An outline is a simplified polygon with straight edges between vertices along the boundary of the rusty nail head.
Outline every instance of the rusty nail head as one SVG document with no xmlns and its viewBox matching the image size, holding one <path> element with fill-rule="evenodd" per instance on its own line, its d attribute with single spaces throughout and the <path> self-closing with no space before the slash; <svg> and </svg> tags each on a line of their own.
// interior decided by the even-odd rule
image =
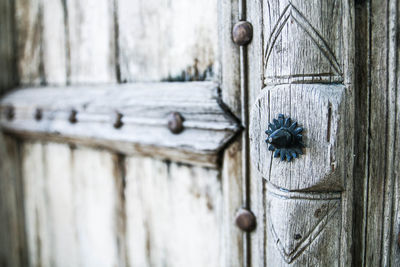
<svg viewBox="0 0 400 267">
<path fill-rule="evenodd" d="M 35 116 L 34 116 L 37 121 L 40 121 L 42 119 L 43 115 L 42 109 L 38 108 L 37 108 L 35 112 Z"/>
<path fill-rule="evenodd" d="M 240 21 L 233 26 L 232 35 L 232 36 L 234 43 L 241 46 L 249 44 L 252 39 L 253 35 L 253 30 L 252 26 L 249 22 L 245 21 Z"/>
<path fill-rule="evenodd" d="M 254 214 L 250 211 L 244 208 L 242 208 L 237 212 L 236 217 L 236 225 L 242 230 L 246 232 L 250 232 L 254 230 L 256 226 L 256 218 Z"/>
<path fill-rule="evenodd" d="M 183 125 L 184 118 L 182 117 L 180 113 L 176 112 L 173 112 L 169 115 L 168 120 L 168 127 L 170 131 L 174 134 L 178 134 L 182 132 L 184 128 Z"/>
<path fill-rule="evenodd" d="M 10 120 L 14 119 L 15 115 L 15 111 L 13 106 L 10 106 L 6 107 L 5 111 L 5 115 L 7 119 L 7 120 L 11 121 Z"/>
<path fill-rule="evenodd" d="M 114 128 L 118 129 L 122 127 L 123 125 L 122 119 L 123 115 L 121 113 L 117 112 L 115 115 L 114 124 L 113 123 Z"/>
<path fill-rule="evenodd" d="M 75 123 L 77 122 L 77 111 L 73 109 L 73 110 L 70 111 L 69 120 L 69 122 L 74 124 Z"/>
</svg>

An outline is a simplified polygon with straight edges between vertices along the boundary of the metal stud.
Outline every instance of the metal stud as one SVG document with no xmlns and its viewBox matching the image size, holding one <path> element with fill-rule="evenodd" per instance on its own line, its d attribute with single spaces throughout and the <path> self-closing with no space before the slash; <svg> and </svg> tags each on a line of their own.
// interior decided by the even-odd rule
<svg viewBox="0 0 400 267">
<path fill-rule="evenodd" d="M 114 125 L 114 128 L 118 129 L 122 127 L 123 125 L 122 119 L 123 115 L 121 113 L 117 112 L 115 115 L 114 122 L 113 127 Z"/>
<path fill-rule="evenodd" d="M 36 119 L 34 120 L 40 121 L 42 119 L 43 115 L 42 109 L 38 108 L 37 108 L 35 112 L 34 118 Z"/>
<path fill-rule="evenodd" d="M 256 227 L 256 218 L 254 214 L 250 211 L 244 208 L 242 208 L 237 212 L 236 217 L 236 225 L 242 230 L 246 232 L 250 232 L 254 230 Z"/>
<path fill-rule="evenodd" d="M 7 108 L 6 106 L 5 113 L 6 119 L 10 121 L 14 119 L 15 115 L 15 110 L 13 106 L 8 106 Z"/>
<path fill-rule="evenodd" d="M 236 44 L 241 46 L 249 44 L 252 39 L 253 35 L 253 30 L 252 26 L 249 22 L 245 21 L 241 21 L 237 23 L 236 23 L 233 28 L 232 33 L 233 42 Z"/>
<path fill-rule="evenodd" d="M 70 112 L 69 118 L 69 122 L 73 124 L 77 123 L 78 119 L 77 121 L 77 111 L 74 109 L 73 108 Z"/>
<path fill-rule="evenodd" d="M 168 120 L 168 129 L 174 134 L 178 134 L 182 132 L 184 128 L 183 125 L 184 118 L 182 117 L 180 113 L 176 112 L 173 112 L 169 115 Z"/>
</svg>

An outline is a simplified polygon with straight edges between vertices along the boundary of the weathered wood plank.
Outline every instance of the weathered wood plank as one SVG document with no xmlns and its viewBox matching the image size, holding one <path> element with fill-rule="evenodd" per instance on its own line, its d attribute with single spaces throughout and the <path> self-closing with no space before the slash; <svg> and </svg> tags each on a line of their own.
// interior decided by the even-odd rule
<svg viewBox="0 0 400 267">
<path fill-rule="evenodd" d="M 370 84 L 368 88 L 370 113 L 368 124 L 369 141 L 368 146 L 368 164 L 367 189 L 365 227 L 365 266 L 395 266 L 399 264 L 399 246 L 398 242 L 399 226 L 398 222 L 399 206 L 398 201 L 399 195 L 397 191 L 399 182 L 398 175 L 400 168 L 397 157 L 399 146 L 399 133 L 398 126 L 399 116 L 398 112 L 399 100 L 398 92 L 399 80 L 399 58 L 398 43 L 399 25 L 398 18 L 399 10 L 398 1 L 389 1 L 384 5 L 378 1 L 370 1 L 369 17 L 370 43 L 370 58 L 369 62 Z"/>
<path fill-rule="evenodd" d="M 369 14 L 370 24 L 371 43 L 370 52 L 370 74 L 371 72 L 369 92 L 370 97 L 369 102 L 370 111 L 369 124 L 369 158 L 367 167 L 368 169 L 368 186 L 366 227 L 365 262 L 366 266 L 381 266 L 384 240 L 382 235 L 383 223 L 383 216 L 385 196 L 385 183 L 387 180 L 387 167 L 386 162 L 389 154 L 387 150 L 388 148 L 387 127 L 389 111 L 387 105 L 389 94 L 387 80 L 388 70 L 386 66 L 388 61 L 387 46 L 388 33 L 387 24 L 386 15 L 388 12 L 388 6 L 378 1 L 370 1 L 370 7 L 373 13 Z M 382 109 L 382 105 L 387 107 Z"/>
<path fill-rule="evenodd" d="M 95 87 L 24 89 L 10 94 L 1 100 L 1 124 L 7 130 L 27 136 L 42 137 L 49 137 L 55 140 L 74 141 L 87 144 L 104 146 L 113 150 L 131 154 L 137 152 L 147 154 L 153 153 L 161 157 L 169 156 L 176 159 L 187 161 L 198 161 L 212 165 L 216 164 L 216 154 L 231 140 L 240 127 L 230 118 L 220 106 L 216 84 L 208 82 L 199 83 L 171 83 L 137 84 L 114 86 Z M 183 125 L 184 131 L 179 134 L 172 134 L 167 127 L 168 117 L 173 112 L 179 112 L 184 119 Z M 8 106 L 14 106 L 15 114 L 13 120 L 8 120 L 6 115 Z M 115 119 L 118 113 L 122 115 L 122 127 L 114 129 Z M 68 120 L 73 109 L 76 113 L 76 123 L 72 123 Z M 41 113 L 40 121 L 35 116 L 38 108 Z"/>
<path fill-rule="evenodd" d="M 234 224 L 238 210 L 245 205 L 242 198 L 245 188 L 243 188 L 242 155 L 242 147 L 240 142 L 236 141 L 225 150 L 223 156 L 223 162 L 221 175 L 223 202 L 223 219 L 222 223 L 223 237 L 222 254 L 224 257 L 222 266 L 238 267 L 243 266 L 245 261 L 247 260 L 244 256 L 244 245 L 246 234 Z"/>
<path fill-rule="evenodd" d="M 67 55 L 66 46 L 67 42 L 66 39 L 65 22 L 63 0 L 42 0 L 42 13 L 42 41 L 41 46 L 43 57 L 43 73 L 46 84 L 66 85 L 67 80 Z"/>
<path fill-rule="evenodd" d="M 247 46 L 247 68 L 248 72 L 247 81 L 249 90 L 248 91 L 248 103 L 247 103 L 249 110 L 264 86 L 264 58 L 263 17 L 264 1 L 247 1 L 247 15 L 246 20 L 253 24 L 253 38 L 251 44 Z M 250 164 L 249 179 L 250 194 L 249 198 L 250 207 L 257 219 L 257 227 L 251 237 L 251 266 L 266 266 L 265 249 L 266 245 L 266 221 L 265 198 L 265 180 L 253 165 L 254 164 Z"/>
<path fill-rule="evenodd" d="M 68 145 L 50 143 L 46 144 L 29 142 L 24 144 L 23 157 L 24 196 L 29 257 L 30 266 L 116 266 L 118 261 L 118 248 L 116 236 L 118 192 L 116 185 L 116 177 L 114 171 L 114 160 L 111 153 L 83 148 L 71 149 Z"/>
<path fill-rule="evenodd" d="M 17 38 L 16 42 L 17 44 L 17 55 L 18 79 L 20 84 L 39 84 L 44 82 L 43 77 L 43 52 L 41 44 L 42 44 L 43 10 L 40 0 L 17 0 L 15 3 L 15 15 Z"/>
<path fill-rule="evenodd" d="M 221 59 L 221 92 L 223 101 L 238 118 L 240 119 L 241 111 L 240 77 L 241 79 L 239 64 L 240 66 L 240 59 L 239 46 L 233 43 L 232 38 L 232 29 L 234 25 L 239 19 L 239 0 L 230 1 L 232 0 L 220 0 L 218 12 L 219 12 L 219 48 Z"/>
<path fill-rule="evenodd" d="M 0 45 L 0 95 L 15 85 L 16 81 L 15 51 L 14 38 L 15 33 L 14 28 L 14 1 L 8 0 L 0 1 L 0 34 L 1 38 Z"/>
<path fill-rule="evenodd" d="M 221 216 L 222 208 L 221 184 L 218 171 L 204 168 L 160 161 L 149 158 L 141 158 L 129 157 L 126 162 L 126 195 L 128 253 L 130 260 L 130 266 L 221 266 L 222 258 L 221 252 L 222 240 L 222 220 Z"/>
<path fill-rule="evenodd" d="M 217 7 L 218 1 L 212 0 L 192 1 L 180 0 L 168 1 L 150 0 L 146 1 L 134 0 L 118 0 L 119 60 L 122 81 L 132 82 L 145 81 L 191 81 L 215 79 L 219 76 Z"/>
<path fill-rule="evenodd" d="M 71 84 L 79 84 L 108 83 L 116 81 L 116 74 L 114 22 L 113 16 L 114 12 L 113 0 L 69 0 L 66 5 L 68 14 L 67 24 L 69 36 L 68 35 L 70 56 L 70 80 Z"/>
<path fill-rule="evenodd" d="M 22 199 L 22 185 L 20 167 L 20 159 L 19 142 L 13 138 L 0 133 L 0 220 L 0 264 L 3 266 L 12 266 L 19 267 L 26 266 L 27 262 L 26 253 L 23 206 Z"/>
<path fill-rule="evenodd" d="M 94 151 L 90 149 L 82 148 L 73 151 L 72 158 L 73 167 L 71 172 L 72 180 L 74 186 L 74 210 L 76 218 L 76 233 L 78 241 L 79 257 L 81 266 L 117 266 L 118 260 L 118 248 L 116 234 L 117 199 L 119 194 L 116 185 L 116 179 L 114 171 L 114 162 L 112 154 L 105 151 Z"/>
</svg>

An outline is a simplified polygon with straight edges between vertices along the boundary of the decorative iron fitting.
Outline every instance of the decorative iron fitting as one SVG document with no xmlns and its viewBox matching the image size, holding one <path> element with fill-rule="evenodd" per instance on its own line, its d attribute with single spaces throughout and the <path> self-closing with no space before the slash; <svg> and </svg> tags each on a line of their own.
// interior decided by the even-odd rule
<svg viewBox="0 0 400 267">
<path fill-rule="evenodd" d="M 279 114 L 277 119 L 273 119 L 273 123 L 269 123 L 269 128 L 265 132 L 268 136 L 265 143 L 269 144 L 268 150 L 274 151 L 274 157 L 280 157 L 281 161 L 288 160 L 286 161 L 291 161 L 292 158 L 297 158 L 299 154 L 303 154 L 302 148 L 306 147 L 302 141 L 302 134 L 303 128 L 298 126 L 296 121 L 292 121 L 290 117 L 286 118 L 283 114 Z"/>
</svg>

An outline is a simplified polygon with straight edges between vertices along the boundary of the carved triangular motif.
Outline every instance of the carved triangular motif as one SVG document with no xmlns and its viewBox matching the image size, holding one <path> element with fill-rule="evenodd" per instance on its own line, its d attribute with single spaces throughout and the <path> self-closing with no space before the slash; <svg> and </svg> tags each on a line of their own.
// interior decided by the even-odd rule
<svg viewBox="0 0 400 267">
<path fill-rule="evenodd" d="M 303 253 L 322 232 L 327 225 L 335 215 L 340 205 L 340 199 L 319 200 L 303 199 L 286 199 L 281 196 L 271 196 L 272 192 L 268 198 L 268 214 L 267 219 L 269 232 L 277 249 L 286 263 L 290 264 Z"/>
<path fill-rule="evenodd" d="M 308 82 L 343 82 L 341 67 L 334 53 L 322 35 L 295 6 L 290 3 L 286 7 L 275 24 L 270 34 L 265 51 L 265 75 L 266 83 L 275 83 L 279 80 L 285 80 L 289 82 L 297 82 L 301 81 Z M 302 44 L 297 47 L 296 43 Z M 281 38 L 284 33 L 285 38 Z"/>
</svg>

